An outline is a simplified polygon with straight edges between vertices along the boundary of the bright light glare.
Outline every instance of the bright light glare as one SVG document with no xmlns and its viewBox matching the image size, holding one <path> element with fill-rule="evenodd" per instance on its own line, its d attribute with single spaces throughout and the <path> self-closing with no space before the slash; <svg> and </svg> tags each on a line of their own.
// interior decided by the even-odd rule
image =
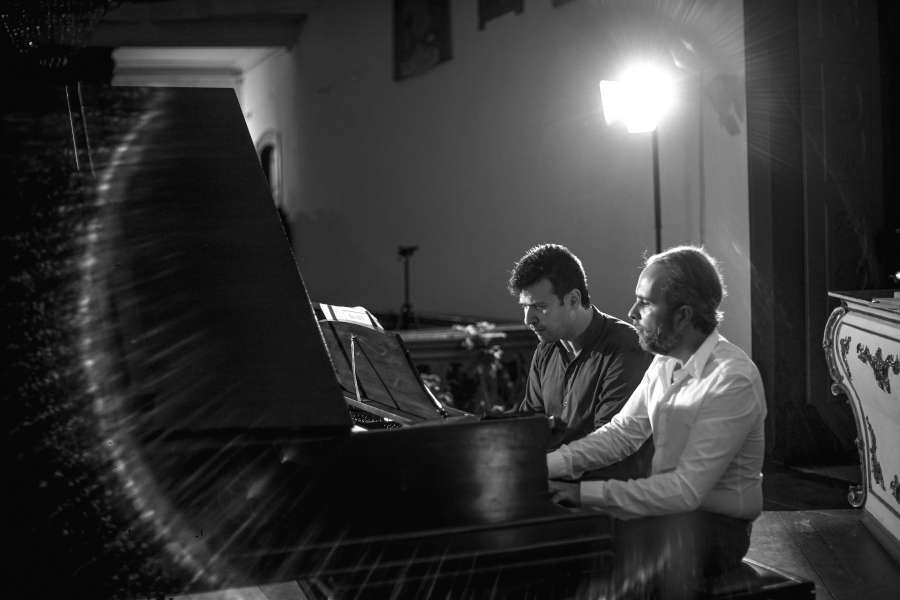
<svg viewBox="0 0 900 600">
<path fill-rule="evenodd" d="M 600 82 L 601 100 L 605 119 L 608 124 L 619 121 L 624 123 L 630 133 L 635 133 L 653 131 L 675 102 L 675 87 L 672 77 L 664 70 L 649 64 L 639 64 L 630 68 L 616 81 L 604 80 Z"/>
</svg>

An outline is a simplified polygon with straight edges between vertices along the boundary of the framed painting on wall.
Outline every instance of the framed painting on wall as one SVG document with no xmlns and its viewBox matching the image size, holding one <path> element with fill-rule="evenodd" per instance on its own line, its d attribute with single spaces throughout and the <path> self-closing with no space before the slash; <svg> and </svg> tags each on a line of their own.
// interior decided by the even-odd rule
<svg viewBox="0 0 900 600">
<path fill-rule="evenodd" d="M 442 62 L 449 60 L 452 56 L 450 13 L 449 0 L 394 0 L 394 80 L 400 80 L 423 74 Z"/>
</svg>

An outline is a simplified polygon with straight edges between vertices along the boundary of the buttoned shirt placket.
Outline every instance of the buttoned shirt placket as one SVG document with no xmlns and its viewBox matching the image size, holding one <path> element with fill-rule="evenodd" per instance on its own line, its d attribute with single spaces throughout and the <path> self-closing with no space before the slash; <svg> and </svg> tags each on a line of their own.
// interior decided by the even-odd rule
<svg viewBox="0 0 900 600">
<path fill-rule="evenodd" d="M 568 407 L 571 391 L 571 385 L 574 378 L 575 366 L 579 359 L 582 355 L 583 351 L 581 352 L 573 358 L 569 358 L 568 351 L 564 348 L 560 348 L 566 363 L 564 375 L 564 379 L 563 396 L 561 402 L 561 410 L 563 411 Z"/>
</svg>

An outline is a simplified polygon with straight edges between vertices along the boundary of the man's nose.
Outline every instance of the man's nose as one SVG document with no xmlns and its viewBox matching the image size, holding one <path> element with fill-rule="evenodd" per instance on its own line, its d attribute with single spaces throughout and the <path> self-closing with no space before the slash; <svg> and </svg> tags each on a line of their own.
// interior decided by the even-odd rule
<svg viewBox="0 0 900 600">
<path fill-rule="evenodd" d="M 640 315 L 638 314 L 637 309 L 638 304 L 636 300 L 630 308 L 628 312 L 628 317 L 633 320 L 638 321 Z"/>
<path fill-rule="evenodd" d="M 537 323 L 537 316 L 536 312 L 533 307 L 524 307 L 524 325 L 532 325 Z"/>
</svg>

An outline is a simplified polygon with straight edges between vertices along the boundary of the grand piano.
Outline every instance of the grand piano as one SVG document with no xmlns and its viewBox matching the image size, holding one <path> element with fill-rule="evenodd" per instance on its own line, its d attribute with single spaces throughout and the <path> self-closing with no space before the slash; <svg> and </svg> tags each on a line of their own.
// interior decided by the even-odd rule
<svg viewBox="0 0 900 600">
<path fill-rule="evenodd" d="M 0 254 L 4 259 L 2 306 L 7 341 L 3 361 L 3 402 L 8 418 L 7 595 L 22 598 L 150 599 L 222 590 L 225 598 L 245 597 L 227 590 L 267 585 L 284 600 L 356 598 L 582 598 L 619 597 L 785 598 L 813 597 L 812 584 L 748 561 L 742 571 L 715 581 L 692 580 L 672 571 L 678 544 L 651 547 L 645 555 L 616 535 L 622 524 L 599 512 L 559 507 L 550 501 L 545 460 L 551 426 L 543 415 L 484 420 L 442 404 L 421 385 L 399 336 L 339 319 L 317 319 L 284 233 L 233 91 L 205 89 L 113 88 L 39 78 L 6 92 L 0 123 L 0 176 L 5 194 L 0 210 Z M 660 590 L 654 581 L 666 570 L 672 585 Z"/>
<path fill-rule="evenodd" d="M 537 416 L 484 421 L 436 402 L 411 373 L 398 338 L 371 328 L 318 322 L 272 201 L 234 94 L 230 90 L 125 88 L 33 82 L 12 93 L 2 116 L 2 251 L 6 268 L 3 298 L 8 338 L 4 367 L 4 403 L 10 418 L 11 586 L 25 597 L 147 598 L 292 580 L 314 581 L 332 597 L 513 597 L 570 595 L 609 568 L 615 521 L 600 513 L 562 508 L 550 502 L 544 456 L 549 434 L 547 419 Z"/>
</svg>

